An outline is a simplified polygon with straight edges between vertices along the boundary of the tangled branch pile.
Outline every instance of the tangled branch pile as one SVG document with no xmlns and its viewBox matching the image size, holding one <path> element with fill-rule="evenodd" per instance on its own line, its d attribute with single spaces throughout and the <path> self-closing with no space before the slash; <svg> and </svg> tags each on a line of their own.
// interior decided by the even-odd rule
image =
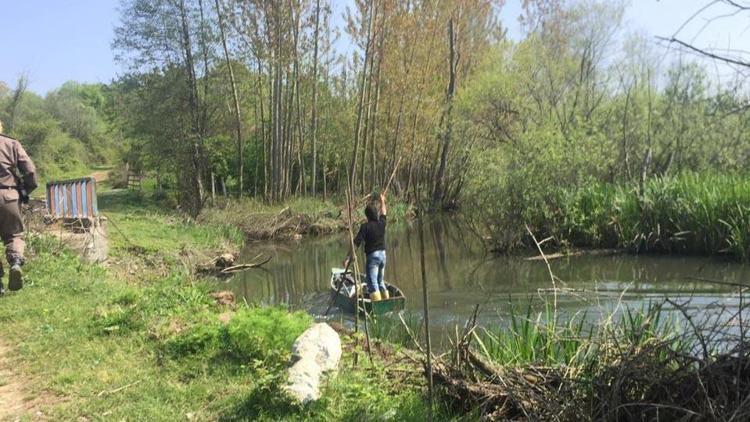
<svg viewBox="0 0 750 422">
<path fill-rule="evenodd" d="M 433 365 L 433 378 L 438 392 L 457 412 L 479 417 L 483 420 L 542 420 L 565 421 L 595 420 L 620 421 L 671 420 L 691 421 L 696 420 L 750 421 L 750 349 L 744 320 L 748 317 L 747 306 L 741 298 L 739 308 L 726 306 L 716 307 L 698 322 L 695 314 L 689 314 L 689 302 L 679 304 L 669 300 L 636 318 L 628 310 L 619 318 L 576 333 L 576 347 L 561 351 L 561 344 L 571 341 L 571 332 L 560 327 L 538 326 L 534 334 L 543 338 L 535 347 L 533 360 L 503 362 L 493 351 L 499 346 L 491 342 L 505 342 L 501 347 L 516 347 L 517 357 L 525 352 L 506 338 L 483 335 L 476 323 L 476 313 L 469 321 L 461 336 L 457 338 L 450 353 L 438 358 Z M 660 322 L 659 316 L 666 311 L 681 317 L 669 323 Z M 517 331 L 510 326 L 511 336 L 529 335 L 529 331 Z M 540 319 L 533 324 L 545 324 Z"/>
</svg>

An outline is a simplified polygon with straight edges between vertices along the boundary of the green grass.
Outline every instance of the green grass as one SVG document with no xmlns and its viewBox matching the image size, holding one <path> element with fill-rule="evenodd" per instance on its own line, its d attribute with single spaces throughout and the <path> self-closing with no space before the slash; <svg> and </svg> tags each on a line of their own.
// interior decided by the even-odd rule
<svg viewBox="0 0 750 422">
<path fill-rule="evenodd" d="M 739 175 L 728 175 L 688 173 L 673 177 L 651 178 L 640 193 L 635 188 L 602 184 L 594 185 L 572 192 L 564 203 L 560 234 L 584 246 L 618 246 L 637 252 L 663 252 L 693 254 L 717 254 L 728 253 L 743 261 L 750 258 L 750 180 Z"/>
<path fill-rule="evenodd" d="M 676 350 L 682 350 L 686 345 L 679 341 L 679 328 L 673 320 L 663 316 L 661 306 L 652 304 L 639 309 L 624 308 L 619 313 L 594 321 L 588 320 L 586 313 L 577 313 L 565 319 L 556 314 L 551 304 L 547 303 L 541 312 L 535 312 L 530 303 L 524 312 L 515 307 L 510 307 L 507 326 L 482 328 L 476 338 L 478 350 L 495 362 L 504 366 L 519 367 L 531 365 L 577 368 L 583 371 L 588 371 L 600 364 L 602 353 L 612 342 L 622 347 L 638 348 L 653 341 L 670 341 Z"/>
<path fill-rule="evenodd" d="M 204 224 L 199 224 L 181 215 L 174 209 L 166 208 L 164 204 L 153 199 L 151 194 L 126 190 L 109 190 L 99 194 L 98 200 L 100 212 L 109 219 L 110 245 L 116 254 L 136 248 L 146 253 L 174 254 L 189 248 L 195 249 L 217 251 L 228 249 L 236 250 L 243 244 L 244 236 L 240 230 L 227 222 Z"/>
<path fill-rule="evenodd" d="M 226 327 L 218 321 L 219 310 L 207 294 L 211 286 L 177 275 L 164 279 L 145 280 L 143 285 L 133 286 L 112 278 L 104 268 L 81 264 L 78 258 L 66 252 L 50 254 L 44 239 L 37 239 L 33 247 L 40 251 L 29 264 L 27 286 L 22 292 L 4 297 L 0 313 L 2 340 L 14 349 L 13 361 L 30 382 L 34 394 L 44 394 L 52 404 L 43 408 L 44 413 L 58 419 L 96 418 L 105 415 L 113 419 L 144 420 L 166 420 L 185 419 L 191 413 L 200 419 L 211 418 L 229 408 L 256 387 L 256 374 L 266 366 L 276 368 L 286 361 L 292 341 L 310 322 L 308 316 L 274 309 L 242 308 Z M 217 340 L 209 347 L 195 331 L 203 329 Z M 286 329 L 280 338 L 275 326 Z M 255 325 L 261 319 L 266 325 Z"/>
<path fill-rule="evenodd" d="M 350 354 L 344 355 L 338 375 L 332 378 L 320 402 L 304 407 L 292 403 L 281 391 L 292 342 L 312 321 L 307 314 L 279 308 L 252 307 L 241 303 L 235 311 L 216 305 L 209 292 L 222 287 L 214 281 L 194 278 L 179 262 L 181 255 L 241 244 L 239 232 L 221 225 L 201 224 L 183 220 L 176 212 L 161 207 L 160 203 L 132 192 L 112 191 L 101 193 L 101 208 L 118 227 L 109 226 L 110 238 L 115 254 L 108 268 L 83 262 L 54 238 L 30 234 L 26 284 L 22 291 L 0 298 L 0 339 L 11 351 L 8 357 L 28 396 L 41 398 L 40 410 L 52 420 L 100 419 L 135 420 L 424 420 L 425 408 L 421 387 L 396 388 L 384 371 L 385 363 L 353 367 Z M 140 264 L 161 257 L 163 265 L 156 268 Z M 124 263 L 138 263 L 136 274 L 122 267 Z M 232 316 L 226 323 L 219 317 Z"/>
<path fill-rule="evenodd" d="M 558 247 L 622 248 L 635 252 L 649 252 L 709 255 L 728 254 L 740 260 L 750 261 L 750 179 L 739 174 L 685 173 L 679 175 L 664 177 L 654 177 L 647 180 L 642 189 L 633 184 L 614 184 L 602 182 L 593 182 L 560 190 L 554 195 L 549 196 L 543 204 L 533 203 L 514 204 L 505 202 L 490 213 L 481 215 L 480 220 L 490 219 L 494 222 L 486 225 L 498 249 L 510 249 L 520 242 L 533 248 L 523 226 L 528 223 L 536 232 L 539 239 L 553 237 Z"/>
</svg>

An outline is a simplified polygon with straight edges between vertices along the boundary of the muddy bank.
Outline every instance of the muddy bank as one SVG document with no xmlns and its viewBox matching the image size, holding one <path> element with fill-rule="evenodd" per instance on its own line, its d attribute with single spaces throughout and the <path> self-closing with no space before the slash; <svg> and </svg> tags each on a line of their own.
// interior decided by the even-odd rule
<svg viewBox="0 0 750 422">
<path fill-rule="evenodd" d="M 207 209 L 197 220 L 202 223 L 221 224 L 228 224 L 240 229 L 250 241 L 295 239 L 305 236 L 330 234 L 348 230 L 348 214 L 346 205 L 338 205 L 313 199 L 305 199 L 279 205 L 270 205 L 251 200 L 229 202 L 222 207 Z M 409 204 L 395 203 L 389 207 L 389 221 L 411 221 L 415 216 L 413 209 Z M 353 210 L 353 217 L 355 226 L 364 221 L 363 207 L 365 203 L 359 203 Z"/>
</svg>

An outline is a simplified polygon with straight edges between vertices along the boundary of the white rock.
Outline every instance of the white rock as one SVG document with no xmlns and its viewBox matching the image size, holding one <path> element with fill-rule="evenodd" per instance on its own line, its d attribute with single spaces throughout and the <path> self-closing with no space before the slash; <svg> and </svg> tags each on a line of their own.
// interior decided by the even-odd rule
<svg viewBox="0 0 750 422">
<path fill-rule="evenodd" d="M 288 371 L 288 384 L 285 388 L 290 395 L 303 404 L 320 399 L 320 386 L 323 380 L 323 373 L 336 369 L 340 360 L 342 352 L 339 335 L 326 323 L 317 323 L 307 330 L 296 340 L 292 348 L 292 360 L 293 364 Z"/>
</svg>

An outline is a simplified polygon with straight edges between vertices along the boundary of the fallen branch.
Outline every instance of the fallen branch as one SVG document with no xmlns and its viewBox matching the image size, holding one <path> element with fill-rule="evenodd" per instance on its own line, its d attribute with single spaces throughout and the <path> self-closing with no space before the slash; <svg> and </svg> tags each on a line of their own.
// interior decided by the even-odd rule
<svg viewBox="0 0 750 422">
<path fill-rule="evenodd" d="M 525 258 L 526 261 L 544 261 L 545 256 L 548 261 L 564 258 L 582 256 L 612 256 L 621 254 L 623 251 L 619 249 L 596 249 L 592 250 L 577 250 L 566 252 L 559 252 L 551 254 L 539 255 L 531 257 Z"/>
<path fill-rule="evenodd" d="M 255 268 L 261 267 L 272 259 L 272 256 L 268 256 L 268 257 L 261 261 L 252 263 L 244 264 L 240 264 L 225 268 L 220 271 L 221 274 L 230 274 L 238 272 L 244 271 Z"/>
<path fill-rule="evenodd" d="M 205 264 L 198 265 L 195 272 L 199 274 L 212 276 L 223 277 L 229 276 L 235 273 L 261 267 L 272 259 L 270 255 L 264 259 L 259 260 L 264 254 L 258 254 L 251 260 L 253 262 L 242 264 L 234 264 L 236 258 L 232 258 L 231 254 L 225 254 L 216 258 Z"/>
</svg>

